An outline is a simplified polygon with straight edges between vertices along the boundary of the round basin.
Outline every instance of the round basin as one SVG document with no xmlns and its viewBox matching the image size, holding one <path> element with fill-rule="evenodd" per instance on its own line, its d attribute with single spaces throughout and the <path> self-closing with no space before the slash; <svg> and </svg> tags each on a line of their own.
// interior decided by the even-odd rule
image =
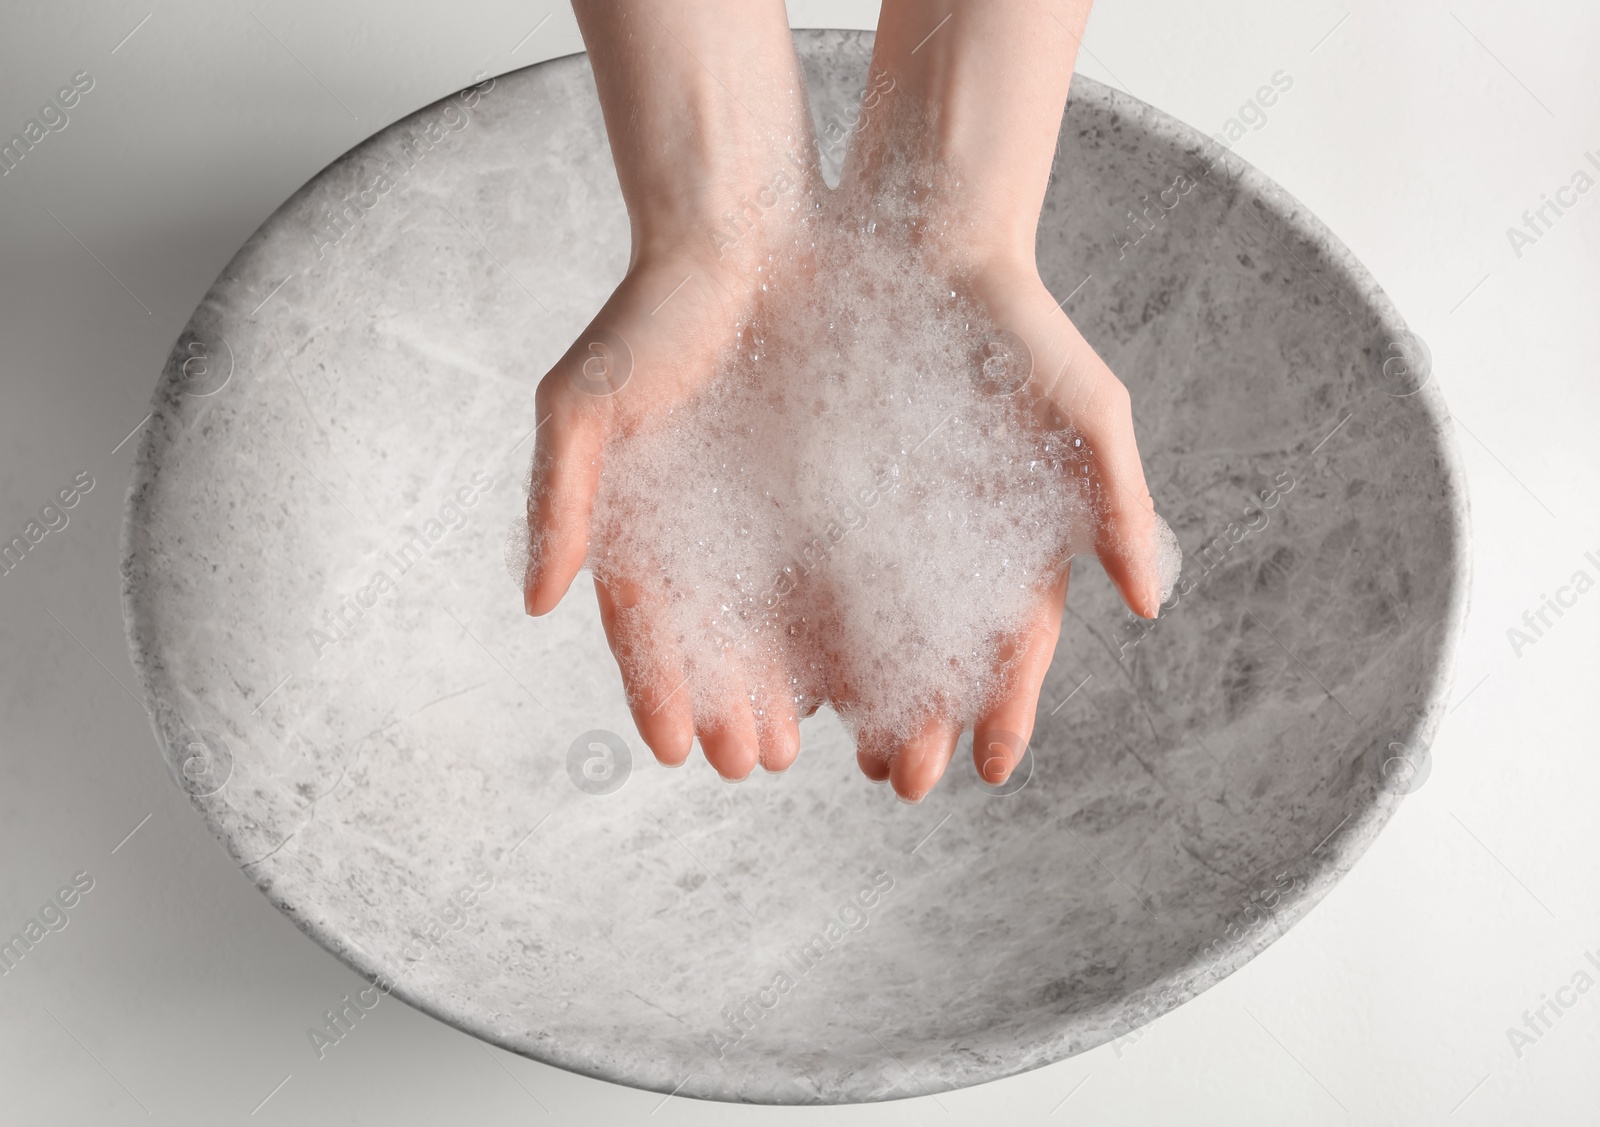
<svg viewBox="0 0 1600 1127">
<path fill-rule="evenodd" d="M 939 1093 L 1055 1062 L 1132 1030 L 1215 983 L 1269 946 L 1353 865 L 1408 792 L 1424 784 L 1466 602 L 1465 492 L 1426 349 L 1347 250 L 1282 189 L 1189 127 L 1086 78 L 1075 79 L 1038 242 L 1042 273 L 1076 323 L 1130 388 L 1151 488 L 1187 553 L 1180 593 L 1153 624 L 1129 619 L 1097 565 L 1080 563 L 1027 764 L 1005 788 L 982 785 L 963 750 L 926 802 L 908 807 L 860 776 L 847 735 L 827 710 L 804 724 L 801 758 L 790 772 L 726 785 L 698 758 L 679 771 L 658 767 L 635 733 L 585 576 L 547 619 L 525 618 L 500 550 L 532 446 L 533 388 L 625 272 L 630 237 L 586 57 L 574 55 L 509 74 L 419 111 L 357 146 L 298 191 L 251 238 L 218 278 L 170 355 L 139 450 L 125 524 L 125 606 L 129 639 L 166 767 L 249 879 L 306 932 L 374 983 L 353 1005 L 392 995 L 503 1048 L 594 1077 L 686 1097 L 771 1103 L 856 1102 Z M 867 77 L 870 35 L 797 32 L 828 167 L 836 168 Z"/>
</svg>

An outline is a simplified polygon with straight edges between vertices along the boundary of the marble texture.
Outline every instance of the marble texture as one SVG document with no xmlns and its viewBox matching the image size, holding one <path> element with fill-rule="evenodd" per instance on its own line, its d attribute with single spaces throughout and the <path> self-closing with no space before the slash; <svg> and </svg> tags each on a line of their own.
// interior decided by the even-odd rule
<svg viewBox="0 0 1600 1127">
<path fill-rule="evenodd" d="M 1281 188 L 1178 121 L 1079 76 L 1065 120 L 1038 246 L 1046 283 L 1132 392 L 1151 488 L 1185 548 L 1189 587 L 1150 629 L 1133 626 L 1095 565 L 1077 569 L 1062 641 L 1045 686 L 1026 784 L 992 792 L 962 755 L 922 806 L 906 806 L 860 777 L 842 729 L 826 712 L 807 722 L 796 767 L 730 787 L 700 761 L 673 772 L 656 766 L 634 732 L 585 579 L 548 619 L 527 620 L 499 560 L 528 453 L 534 385 L 623 274 L 629 237 L 586 60 L 579 55 L 525 69 L 423 110 L 356 147 L 285 202 L 226 267 L 172 351 L 139 450 L 125 524 L 124 594 L 129 641 L 166 765 L 243 871 L 303 930 L 392 994 L 484 1039 L 562 1068 L 679 1096 L 774 1103 L 878 1101 L 981 1083 L 1061 1059 L 1127 1032 L 1200 992 L 1269 946 L 1347 872 L 1427 768 L 1427 744 L 1442 713 L 1467 594 L 1467 503 L 1444 405 L 1421 343 L 1350 253 Z M 849 124 L 866 76 L 870 35 L 797 33 L 820 127 Z M 582 762 L 620 738 L 632 770 L 581 772 Z"/>
</svg>

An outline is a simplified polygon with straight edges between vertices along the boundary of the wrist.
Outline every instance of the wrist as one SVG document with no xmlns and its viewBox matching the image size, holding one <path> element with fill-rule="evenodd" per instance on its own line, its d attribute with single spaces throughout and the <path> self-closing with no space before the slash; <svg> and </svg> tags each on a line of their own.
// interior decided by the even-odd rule
<svg viewBox="0 0 1600 1127">
<path fill-rule="evenodd" d="M 788 150 L 768 148 L 756 159 L 699 181 L 680 193 L 660 192 L 638 207 L 629 205 L 633 242 L 632 261 L 668 261 L 689 259 L 711 273 L 753 277 L 757 267 L 792 241 L 802 217 L 814 210 L 822 184 L 813 155 L 799 144 Z"/>
<path fill-rule="evenodd" d="M 1033 266 L 1037 228 L 1054 147 L 995 135 L 1004 132 L 979 120 L 970 101 L 972 91 L 923 91 L 915 82 L 897 82 L 878 113 L 866 120 L 855 139 L 841 187 L 857 195 L 865 212 L 908 219 L 911 237 L 937 257 L 954 260 L 959 255 L 962 268 Z"/>
<path fill-rule="evenodd" d="M 910 165 L 912 187 L 942 202 L 928 225 L 930 236 L 965 242 L 980 260 L 1007 268 L 1022 263 L 1032 273 L 1038 221 L 1050 176 L 1079 37 L 1089 8 L 1089 0 L 1066 0 L 1045 6 L 980 3 L 975 0 L 883 0 L 873 64 L 882 105 L 864 119 L 861 153 L 851 169 L 869 190 L 904 191 L 907 178 L 895 165 Z"/>
<path fill-rule="evenodd" d="M 802 162 L 816 163 L 807 143 L 809 132 L 804 87 L 783 4 L 773 0 L 582 0 L 574 5 L 589 53 L 620 187 L 631 218 L 636 257 L 703 240 L 710 246 L 715 230 L 743 211 L 747 219 L 734 222 L 735 233 L 746 231 L 769 206 L 744 204 L 767 193 L 782 170 L 793 181 Z"/>
</svg>

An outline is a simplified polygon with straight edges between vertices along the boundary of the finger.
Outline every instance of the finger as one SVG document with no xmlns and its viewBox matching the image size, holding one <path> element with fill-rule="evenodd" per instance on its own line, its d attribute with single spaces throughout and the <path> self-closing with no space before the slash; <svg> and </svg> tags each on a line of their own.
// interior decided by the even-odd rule
<svg viewBox="0 0 1600 1127">
<path fill-rule="evenodd" d="M 813 715 L 825 698 L 826 675 L 816 670 L 807 656 L 812 654 L 811 639 L 805 623 L 790 623 L 785 632 L 788 644 L 782 649 L 763 658 L 761 679 L 754 687 L 757 725 L 761 744 L 760 763 L 770 773 L 781 773 L 792 765 L 800 750 L 799 721 Z"/>
<path fill-rule="evenodd" d="M 995 785 L 1005 782 L 1026 751 L 1034 726 L 1039 694 L 1058 642 L 1070 568 L 1064 566 L 1057 581 L 1040 598 L 1027 625 L 1013 641 L 1004 668 L 1000 670 L 1001 688 L 997 699 L 978 719 L 974 726 L 973 757 L 980 779 Z"/>
<path fill-rule="evenodd" d="M 787 770 L 797 758 L 800 747 L 798 720 L 791 712 L 786 718 L 775 720 L 759 728 L 759 762 L 768 773 L 779 774 Z"/>
<path fill-rule="evenodd" d="M 567 368 L 565 358 L 540 384 L 535 408 L 539 421 L 528 504 L 530 558 L 525 580 L 525 611 L 531 615 L 545 615 L 557 605 L 583 565 L 587 551 L 588 525 L 599 482 L 605 427 L 602 415 L 589 404 L 573 402 L 576 393 L 567 386 Z"/>
<path fill-rule="evenodd" d="M 1130 398 L 1126 389 L 1068 320 L 1071 339 L 1066 365 L 1049 398 L 1088 445 L 1091 472 L 1096 485 L 1095 552 L 1129 609 L 1144 618 L 1154 618 L 1159 612 L 1162 590 L 1157 553 L 1156 516 L 1136 444 Z"/>
<path fill-rule="evenodd" d="M 610 648 L 617 659 L 632 716 L 642 739 L 662 764 L 675 767 L 684 763 L 692 749 L 694 734 L 692 707 L 685 685 L 686 679 L 678 653 L 664 641 L 666 634 L 653 625 L 657 609 L 641 603 L 641 591 L 628 580 L 614 580 L 609 584 L 596 579 L 594 584 L 601 620 Z"/>
<path fill-rule="evenodd" d="M 756 724 L 760 765 L 770 773 L 782 773 L 792 765 L 800 750 L 799 715 L 791 694 L 785 691 L 785 682 L 779 671 L 770 669 L 754 689 L 755 697 L 754 717 Z"/>
<path fill-rule="evenodd" d="M 896 742 L 883 733 L 868 729 L 857 732 L 857 762 L 859 768 L 869 781 L 879 784 L 889 781 Z M 861 716 L 859 697 L 850 686 L 844 662 L 830 656 L 830 666 L 827 679 L 827 697 L 842 717 Z"/>
<path fill-rule="evenodd" d="M 931 716 L 919 733 L 896 749 L 890 762 L 890 783 L 898 797 L 910 803 L 919 803 L 940 779 L 952 755 L 960 734 L 960 727 L 952 724 L 940 714 Z"/>
<path fill-rule="evenodd" d="M 890 760 L 886 755 L 866 749 L 858 749 L 857 756 L 858 765 L 864 775 L 871 781 L 875 783 L 883 783 L 889 780 L 890 774 Z"/>
<path fill-rule="evenodd" d="M 737 670 L 730 670 L 726 665 L 716 673 L 724 689 L 718 702 L 703 713 L 697 711 L 695 721 L 697 734 L 707 761 L 725 780 L 738 781 L 748 777 L 758 763 L 760 746 L 759 736 L 748 698 L 740 692 L 743 682 Z"/>
</svg>

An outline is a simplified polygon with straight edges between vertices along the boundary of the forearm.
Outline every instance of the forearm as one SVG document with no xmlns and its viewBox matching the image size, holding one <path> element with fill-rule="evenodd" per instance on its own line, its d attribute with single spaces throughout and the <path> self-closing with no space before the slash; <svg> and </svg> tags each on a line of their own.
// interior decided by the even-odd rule
<svg viewBox="0 0 1600 1127">
<path fill-rule="evenodd" d="M 674 244 L 716 221 L 743 196 L 769 181 L 786 152 L 810 159 L 804 89 L 782 0 L 572 0 L 592 65 L 621 187 L 632 220 L 636 259 L 664 243 Z"/>
<path fill-rule="evenodd" d="M 1093 0 L 883 0 L 874 53 L 873 74 L 894 79 L 883 121 L 866 123 L 880 139 L 898 131 L 901 144 L 908 138 L 922 150 L 915 156 L 946 173 L 968 227 L 962 240 L 975 251 L 1032 264 L 1035 234 L 1079 44 Z M 871 146 L 865 146 L 857 176 L 873 177 Z"/>
</svg>

